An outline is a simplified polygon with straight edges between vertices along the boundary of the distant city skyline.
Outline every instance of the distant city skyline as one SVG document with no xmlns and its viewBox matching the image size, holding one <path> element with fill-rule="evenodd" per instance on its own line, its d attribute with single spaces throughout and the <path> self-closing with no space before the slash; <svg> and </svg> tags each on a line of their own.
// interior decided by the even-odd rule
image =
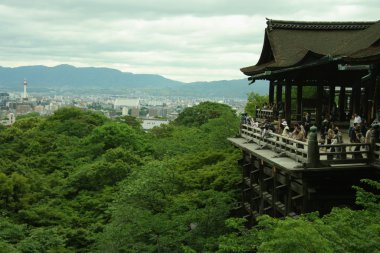
<svg viewBox="0 0 380 253">
<path fill-rule="evenodd" d="M 0 49 L 0 66 L 12 67 L 38 65 L 55 66 L 61 64 L 69 64 L 79 67 L 106 67 L 139 74 L 158 74 L 171 79 L 185 82 L 240 79 L 246 77 L 238 70 L 242 67 L 255 64 L 260 56 L 264 30 L 266 26 L 266 17 L 273 19 L 314 21 L 372 21 L 379 20 L 380 2 L 375 0 L 327 0 L 255 1 L 243 0 L 239 1 L 217 0 L 174 1 L 164 0 L 155 1 L 147 0 L 133 1 L 111 0 L 52 1 L 40 0 L 29 2 L 21 0 L 2 0 L 0 4 L 0 13 L 2 17 Z"/>
</svg>

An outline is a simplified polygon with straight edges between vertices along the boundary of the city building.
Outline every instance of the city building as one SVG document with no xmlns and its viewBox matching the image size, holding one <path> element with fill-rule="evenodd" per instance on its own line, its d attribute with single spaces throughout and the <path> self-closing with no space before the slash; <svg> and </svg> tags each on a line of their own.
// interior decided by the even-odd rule
<svg viewBox="0 0 380 253">
<path fill-rule="evenodd" d="M 143 119 L 142 126 L 144 130 L 149 130 L 153 128 L 153 127 L 157 127 L 162 125 L 165 124 L 169 124 L 169 120 L 152 119 Z"/>
</svg>

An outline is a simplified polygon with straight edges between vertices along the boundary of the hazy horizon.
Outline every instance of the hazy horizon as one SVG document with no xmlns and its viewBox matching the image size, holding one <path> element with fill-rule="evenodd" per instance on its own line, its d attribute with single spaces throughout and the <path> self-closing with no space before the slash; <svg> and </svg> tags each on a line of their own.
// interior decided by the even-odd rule
<svg viewBox="0 0 380 253">
<path fill-rule="evenodd" d="M 123 72 L 157 74 L 173 80 L 185 82 L 241 79 L 246 77 L 238 70 L 243 67 L 255 64 L 260 56 L 267 17 L 272 19 L 322 21 L 372 21 L 380 19 L 378 13 L 380 2 L 373 0 L 338 0 L 304 1 L 296 0 L 287 2 L 276 0 L 261 2 L 244 0 L 235 2 L 225 0 L 195 1 L 178 1 L 174 2 L 167 0 L 156 1 L 142 0 L 137 2 L 116 0 L 48 1 L 38 0 L 26 3 L 20 0 L 3 0 L 0 4 L 0 13 L 3 18 L 1 29 L 2 37 L 0 44 L 0 65 L 6 67 L 42 65 L 51 67 L 62 64 L 67 64 L 79 67 L 103 67 L 117 69 Z"/>
</svg>

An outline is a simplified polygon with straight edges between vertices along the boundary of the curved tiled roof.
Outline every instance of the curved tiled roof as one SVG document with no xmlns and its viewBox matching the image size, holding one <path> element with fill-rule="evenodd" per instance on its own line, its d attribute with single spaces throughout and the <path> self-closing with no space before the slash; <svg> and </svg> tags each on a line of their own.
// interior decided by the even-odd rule
<svg viewBox="0 0 380 253">
<path fill-rule="evenodd" d="M 265 35 L 263 48 L 258 64 L 240 69 L 243 73 L 250 76 L 269 70 L 291 67 L 306 61 L 312 51 L 314 59 L 317 55 L 321 57 L 328 56 L 346 56 L 370 46 L 376 38 L 380 37 L 380 33 L 377 27 L 380 26 L 380 22 L 303 22 L 275 20 L 267 20 L 268 27 L 265 30 Z M 357 38 L 362 38 L 356 43 Z"/>
</svg>

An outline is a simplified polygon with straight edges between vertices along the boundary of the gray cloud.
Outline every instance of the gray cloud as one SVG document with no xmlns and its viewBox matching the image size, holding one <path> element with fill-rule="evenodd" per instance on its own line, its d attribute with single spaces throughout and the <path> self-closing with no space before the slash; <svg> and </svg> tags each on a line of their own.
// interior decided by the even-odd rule
<svg viewBox="0 0 380 253">
<path fill-rule="evenodd" d="M 0 5 L 0 13 L 2 20 L 0 27 L 0 65 L 9 66 L 32 65 L 36 64 L 55 65 L 63 63 L 73 64 L 77 66 L 101 66 L 119 69 L 123 71 L 139 73 L 154 73 L 185 81 L 243 78 L 238 68 L 245 66 L 255 64 L 261 51 L 265 18 L 296 20 L 377 20 L 380 3 L 374 0 L 323 0 L 315 1 L 287 0 L 262 1 L 242 0 L 238 1 L 222 0 L 191 1 L 153 0 L 128 1 L 122 0 L 59 0 L 36 0 L 32 1 L 16 0 L 1 0 Z"/>
</svg>

